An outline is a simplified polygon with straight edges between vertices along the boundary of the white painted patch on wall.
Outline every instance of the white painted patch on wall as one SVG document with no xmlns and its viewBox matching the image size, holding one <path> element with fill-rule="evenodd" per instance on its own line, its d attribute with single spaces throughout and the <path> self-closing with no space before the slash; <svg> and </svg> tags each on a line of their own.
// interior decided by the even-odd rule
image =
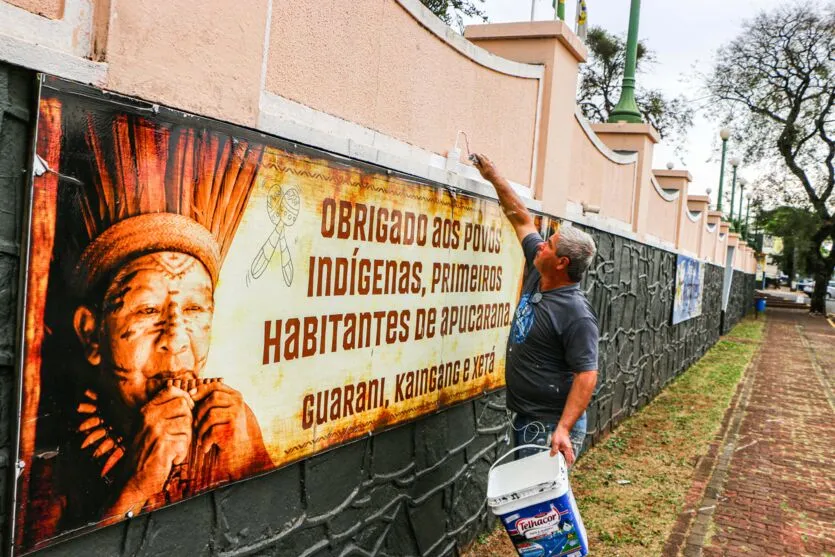
<svg viewBox="0 0 835 557">
<path fill-rule="evenodd" d="M 455 189 L 490 197 L 496 197 L 493 187 L 483 180 L 476 169 L 468 165 L 458 164 L 453 172 L 446 169 L 447 159 L 442 155 L 420 148 L 358 124 L 314 109 L 272 93 L 262 92 L 260 100 L 260 112 L 257 125 L 260 131 L 328 151 L 332 153 L 375 164 L 400 172 L 443 184 Z M 517 183 L 511 183 L 514 189 L 531 209 L 540 210 L 540 202 L 532 198 L 530 188 Z"/>
<path fill-rule="evenodd" d="M 104 87 L 107 81 L 107 64 L 95 62 L 60 51 L 54 50 L 15 38 L 0 34 L 0 53 L 2 53 L 2 60 L 19 66 L 72 80 Z"/>
<path fill-rule="evenodd" d="M 53 20 L 0 1 L 0 36 L 5 36 L 51 50 L 83 58 L 89 57 L 91 44 L 92 20 L 92 0 L 65 0 L 63 19 Z M 4 53 L 3 58 L 8 60 L 4 50 L 0 49 Z"/>
<path fill-rule="evenodd" d="M 104 87 L 107 81 L 107 64 L 89 61 L 91 44 L 92 22 L 92 0 L 65 0 L 64 17 L 58 20 L 52 20 L 0 1 L 0 59 L 19 66 L 69 79 Z"/>
</svg>

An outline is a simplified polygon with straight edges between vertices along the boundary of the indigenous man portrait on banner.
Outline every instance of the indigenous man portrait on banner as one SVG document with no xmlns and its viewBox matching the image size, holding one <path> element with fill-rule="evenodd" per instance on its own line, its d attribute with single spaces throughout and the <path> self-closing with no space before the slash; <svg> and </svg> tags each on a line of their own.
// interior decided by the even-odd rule
<svg viewBox="0 0 835 557">
<path fill-rule="evenodd" d="M 23 554 L 284 466 L 504 387 L 505 344 L 524 271 L 523 253 L 497 202 L 449 191 L 393 171 L 238 127 L 48 76 L 42 76 L 25 253 L 19 426 L 15 491 L 15 554 Z"/>
<path fill-rule="evenodd" d="M 44 313 L 44 336 L 41 354 L 39 415 L 31 476 L 25 532 L 29 544 L 94 523 L 110 523 L 273 468 L 256 419 L 239 392 L 220 377 L 203 377 L 211 339 L 215 289 L 223 260 L 245 208 L 258 171 L 264 147 L 222 133 L 170 123 L 79 101 L 76 97 L 42 99 L 41 117 L 60 126 L 57 160 L 47 170 L 58 175 L 54 241 Z"/>
</svg>

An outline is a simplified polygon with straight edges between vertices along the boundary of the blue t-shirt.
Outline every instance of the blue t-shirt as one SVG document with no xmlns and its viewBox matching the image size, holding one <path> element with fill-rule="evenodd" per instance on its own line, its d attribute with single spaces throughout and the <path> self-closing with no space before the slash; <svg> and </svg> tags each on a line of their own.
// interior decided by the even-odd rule
<svg viewBox="0 0 835 557">
<path fill-rule="evenodd" d="M 541 274 L 533 265 L 538 246 L 544 241 L 538 233 L 532 233 L 524 238 L 522 245 L 528 268 L 519 303 L 515 313 L 508 341 L 506 357 L 506 404 L 510 410 L 544 420 L 559 421 L 576 372 L 598 370 L 598 345 L 599 333 L 597 316 L 577 283 L 546 291 L 540 291 Z"/>
</svg>

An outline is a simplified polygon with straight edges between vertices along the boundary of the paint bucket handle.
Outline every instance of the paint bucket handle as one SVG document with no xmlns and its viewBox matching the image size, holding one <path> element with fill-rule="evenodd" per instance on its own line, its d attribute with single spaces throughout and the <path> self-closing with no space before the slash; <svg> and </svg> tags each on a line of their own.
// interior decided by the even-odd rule
<svg viewBox="0 0 835 557">
<path fill-rule="evenodd" d="M 500 457 L 491 465 L 490 470 L 491 471 L 501 462 L 517 451 L 524 449 L 529 449 L 550 450 L 551 446 L 547 446 L 532 444 L 527 444 L 514 447 Z M 563 454 L 559 451 L 557 455 L 561 461 L 561 469 L 566 469 L 567 467 Z"/>
</svg>

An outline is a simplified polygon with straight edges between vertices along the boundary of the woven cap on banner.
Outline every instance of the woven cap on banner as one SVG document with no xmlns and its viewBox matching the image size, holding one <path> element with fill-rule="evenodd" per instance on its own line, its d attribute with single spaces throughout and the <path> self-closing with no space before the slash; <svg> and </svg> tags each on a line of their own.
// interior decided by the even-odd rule
<svg viewBox="0 0 835 557">
<path fill-rule="evenodd" d="M 138 116 L 124 115 L 108 118 L 90 115 L 84 138 L 93 154 L 94 168 L 92 183 L 85 185 L 78 199 L 85 237 L 79 239 L 84 247 L 72 277 L 74 289 L 81 296 L 135 257 L 158 251 L 175 251 L 191 255 L 202 262 L 216 285 L 222 262 L 230 246 L 252 189 L 264 147 L 207 130 L 161 124 Z"/>
</svg>

